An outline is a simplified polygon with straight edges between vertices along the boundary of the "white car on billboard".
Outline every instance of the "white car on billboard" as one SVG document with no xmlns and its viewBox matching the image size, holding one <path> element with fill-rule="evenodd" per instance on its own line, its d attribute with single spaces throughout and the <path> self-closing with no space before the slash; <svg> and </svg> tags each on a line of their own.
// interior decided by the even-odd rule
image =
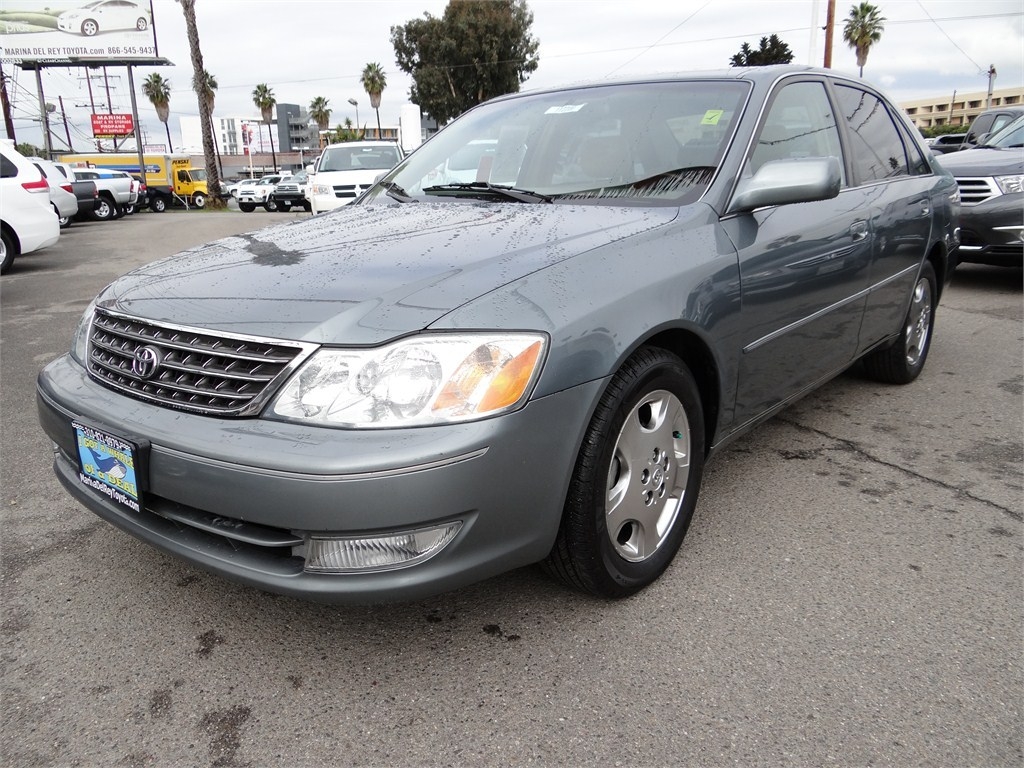
<svg viewBox="0 0 1024 768">
<path fill-rule="evenodd" d="M 83 6 L 61 13 L 57 20 L 58 27 L 61 31 L 84 35 L 90 37 L 102 32 L 125 30 L 145 31 L 149 29 L 152 22 L 149 4 L 142 4 L 128 0 L 95 0 Z"/>
</svg>

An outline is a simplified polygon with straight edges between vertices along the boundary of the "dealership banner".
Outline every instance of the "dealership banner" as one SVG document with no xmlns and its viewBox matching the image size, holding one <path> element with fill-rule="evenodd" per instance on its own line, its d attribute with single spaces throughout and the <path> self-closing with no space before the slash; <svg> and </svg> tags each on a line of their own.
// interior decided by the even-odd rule
<svg viewBox="0 0 1024 768">
<path fill-rule="evenodd" d="M 61 64 L 150 61 L 158 59 L 151 0 L 21 0 L 1 0 L 0 5 L 0 60 L 6 64 Z"/>
</svg>

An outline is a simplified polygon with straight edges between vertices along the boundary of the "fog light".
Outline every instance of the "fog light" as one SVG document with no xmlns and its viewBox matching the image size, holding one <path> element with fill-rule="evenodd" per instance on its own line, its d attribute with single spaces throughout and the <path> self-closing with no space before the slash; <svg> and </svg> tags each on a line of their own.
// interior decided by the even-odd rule
<svg viewBox="0 0 1024 768">
<path fill-rule="evenodd" d="M 462 521 L 456 521 L 445 525 L 379 536 L 332 538 L 311 537 L 306 548 L 305 571 L 328 573 L 342 573 L 387 570 L 407 567 L 424 562 L 435 555 L 451 542 L 462 526 Z"/>
</svg>

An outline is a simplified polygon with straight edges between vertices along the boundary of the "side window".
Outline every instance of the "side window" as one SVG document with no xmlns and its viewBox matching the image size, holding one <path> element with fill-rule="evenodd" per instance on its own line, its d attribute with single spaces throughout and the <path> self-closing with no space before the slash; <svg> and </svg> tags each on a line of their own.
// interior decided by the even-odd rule
<svg viewBox="0 0 1024 768">
<path fill-rule="evenodd" d="M 748 164 L 749 172 L 754 173 L 766 162 L 784 159 L 833 156 L 842 159 L 841 148 L 835 117 L 823 83 L 817 82 L 800 82 L 786 85 L 777 92 L 758 135 L 757 142 Z"/>
<path fill-rule="evenodd" d="M 909 168 L 906 149 L 897 128 L 883 102 L 874 95 L 851 86 L 837 85 L 836 90 L 841 110 L 852 138 L 851 154 L 854 174 L 858 183 L 862 183 L 909 175 Z"/>
<path fill-rule="evenodd" d="M 5 155 L 0 155 L 0 177 L 5 178 L 12 178 L 18 176 L 18 168 L 16 164 Z"/>
</svg>

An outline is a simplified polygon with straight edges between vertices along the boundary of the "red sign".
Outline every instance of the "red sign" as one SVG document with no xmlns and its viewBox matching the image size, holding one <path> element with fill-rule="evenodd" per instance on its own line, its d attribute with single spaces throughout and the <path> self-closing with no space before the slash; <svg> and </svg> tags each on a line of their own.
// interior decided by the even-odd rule
<svg viewBox="0 0 1024 768">
<path fill-rule="evenodd" d="M 131 114 L 115 114 L 101 113 L 91 115 L 93 133 L 95 138 L 114 138 L 132 135 L 134 131 L 133 118 Z"/>
</svg>

